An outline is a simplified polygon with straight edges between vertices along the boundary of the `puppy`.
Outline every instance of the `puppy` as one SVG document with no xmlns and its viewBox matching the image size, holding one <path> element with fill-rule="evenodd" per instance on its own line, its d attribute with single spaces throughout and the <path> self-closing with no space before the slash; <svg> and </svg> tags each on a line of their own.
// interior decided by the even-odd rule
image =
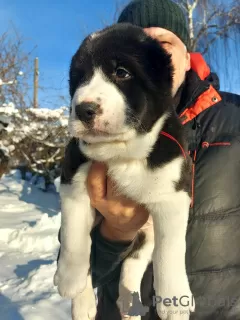
<svg viewBox="0 0 240 320">
<path fill-rule="evenodd" d="M 172 96 L 173 70 L 171 58 L 158 42 L 145 34 L 141 28 L 126 24 L 117 24 L 91 35 L 85 39 L 71 61 L 70 78 L 71 109 L 69 123 L 69 127 L 72 138 L 67 146 L 62 170 L 60 191 L 62 211 L 61 232 L 61 251 L 57 270 L 54 280 L 61 296 L 72 298 L 72 315 L 75 320 L 95 319 L 96 311 L 94 292 L 92 287 L 91 272 L 89 263 L 91 244 L 90 233 L 96 218 L 95 210 L 91 206 L 85 183 L 92 160 L 100 161 L 107 164 L 108 174 L 116 184 L 118 192 L 147 207 L 153 221 L 153 227 L 139 232 L 139 245 L 136 253 L 128 255 L 123 264 L 119 287 L 119 297 L 117 302 L 123 317 L 128 317 L 121 309 L 131 306 L 132 299 L 131 292 L 140 293 L 140 286 L 143 275 L 149 263 L 153 262 L 155 294 L 163 299 L 186 296 L 193 302 L 185 267 L 186 233 L 190 200 L 190 161 L 186 152 L 187 146 L 184 138 L 183 129 L 174 109 L 174 102 Z M 194 303 L 184 306 L 180 304 L 176 307 L 173 302 L 169 304 L 159 303 L 155 306 L 160 319 L 189 319 L 190 311 L 194 311 Z M 129 319 L 141 319 L 137 316 Z"/>
</svg>

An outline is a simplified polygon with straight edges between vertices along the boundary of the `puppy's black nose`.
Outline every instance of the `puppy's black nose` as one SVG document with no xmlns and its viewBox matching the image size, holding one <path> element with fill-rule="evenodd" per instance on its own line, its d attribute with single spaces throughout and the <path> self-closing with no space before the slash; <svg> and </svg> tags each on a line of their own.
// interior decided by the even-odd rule
<svg viewBox="0 0 240 320">
<path fill-rule="evenodd" d="M 84 122 L 91 122 L 94 118 L 100 105 L 94 102 L 83 102 L 78 105 L 76 105 L 75 110 L 76 115 L 78 118 L 80 120 Z"/>
</svg>

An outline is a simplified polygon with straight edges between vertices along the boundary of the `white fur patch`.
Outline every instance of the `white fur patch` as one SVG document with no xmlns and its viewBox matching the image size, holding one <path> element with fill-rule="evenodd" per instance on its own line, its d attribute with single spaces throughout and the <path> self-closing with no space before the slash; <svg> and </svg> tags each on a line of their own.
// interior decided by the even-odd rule
<svg viewBox="0 0 240 320">
<path fill-rule="evenodd" d="M 95 211 L 91 206 L 85 183 L 90 165 L 90 162 L 81 166 L 75 175 L 71 184 L 67 185 L 61 184 L 60 188 L 61 204 L 61 248 L 60 257 L 58 262 L 58 266 L 54 281 L 58 288 L 60 295 L 71 298 L 75 297 L 77 293 L 83 291 L 87 283 L 87 276 L 89 269 L 89 259 L 91 247 L 91 240 L 90 233 L 94 223 L 95 215 Z"/>
<path fill-rule="evenodd" d="M 90 274 L 87 278 L 87 283 L 86 287 L 83 292 L 77 295 L 72 301 L 72 319 L 75 320 L 84 320 L 95 319 L 96 311 L 96 300 L 94 291 L 92 285 L 92 280 Z"/>
<path fill-rule="evenodd" d="M 129 161 L 126 163 L 116 163 L 111 165 L 108 172 L 114 181 L 116 181 L 120 193 L 125 194 L 131 198 L 139 203 L 146 204 L 155 203 L 160 201 L 169 196 L 173 196 L 175 193 L 175 183 L 173 182 L 180 180 L 181 170 L 181 166 L 184 160 L 181 156 L 171 162 L 164 165 L 163 167 L 152 170 L 149 169 L 144 161 Z"/>
<path fill-rule="evenodd" d="M 183 191 L 180 191 L 167 196 L 158 203 L 150 204 L 147 206 L 152 215 L 153 220 L 155 243 L 153 258 L 154 284 L 155 294 L 163 299 L 173 299 L 174 296 L 180 301 L 179 299 L 184 296 L 188 297 L 190 302 L 193 301 L 186 271 L 185 261 L 186 243 L 185 239 L 187 227 L 188 216 L 190 203 L 190 199 L 187 193 Z M 189 319 L 190 312 L 194 310 L 195 306 L 191 304 L 184 306 L 178 302 L 178 306 L 176 307 L 173 302 L 167 306 L 162 303 L 158 303 L 156 306 L 158 314 L 162 320 L 170 319 L 170 314 L 172 314 L 172 319 Z"/>
</svg>

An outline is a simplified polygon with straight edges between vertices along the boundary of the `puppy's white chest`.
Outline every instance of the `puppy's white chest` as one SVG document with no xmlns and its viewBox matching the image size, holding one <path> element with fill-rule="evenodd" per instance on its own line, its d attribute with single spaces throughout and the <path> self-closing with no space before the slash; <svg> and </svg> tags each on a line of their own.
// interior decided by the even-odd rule
<svg viewBox="0 0 240 320">
<path fill-rule="evenodd" d="M 161 200 L 165 196 L 175 192 L 175 183 L 180 179 L 181 171 L 181 167 L 183 159 L 179 157 L 171 162 L 161 167 L 155 169 L 151 169 L 147 167 L 146 159 L 142 161 L 138 160 L 134 160 L 126 162 L 110 162 L 108 173 L 111 178 L 116 182 L 119 192 L 140 203 L 155 203 Z"/>
</svg>

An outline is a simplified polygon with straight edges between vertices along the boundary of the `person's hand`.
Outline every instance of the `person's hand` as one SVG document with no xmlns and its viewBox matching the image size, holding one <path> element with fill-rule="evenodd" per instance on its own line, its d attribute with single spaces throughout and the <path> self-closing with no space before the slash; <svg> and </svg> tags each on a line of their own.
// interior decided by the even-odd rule
<svg viewBox="0 0 240 320">
<path fill-rule="evenodd" d="M 134 239 L 139 229 L 147 223 L 149 216 L 148 212 L 144 207 L 121 195 L 117 194 L 113 181 L 107 177 L 107 169 L 104 164 L 95 162 L 92 165 L 89 172 L 87 180 L 87 187 L 92 207 L 98 210 L 103 215 L 104 219 L 101 225 L 100 233 L 108 240 L 123 241 L 130 241 Z"/>
</svg>

